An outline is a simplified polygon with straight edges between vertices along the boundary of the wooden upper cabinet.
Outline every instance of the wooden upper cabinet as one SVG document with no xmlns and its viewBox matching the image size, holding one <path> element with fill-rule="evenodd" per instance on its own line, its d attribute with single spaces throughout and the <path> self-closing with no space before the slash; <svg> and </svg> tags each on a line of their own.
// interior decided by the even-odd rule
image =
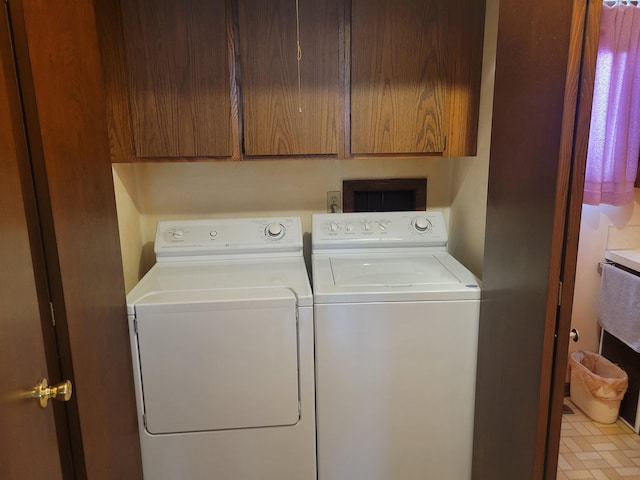
<svg viewBox="0 0 640 480">
<path fill-rule="evenodd" d="M 356 154 L 423 153 L 438 153 L 444 150 L 444 121 L 447 80 L 443 56 L 447 25 L 443 20 L 446 16 L 446 2 L 438 0 L 352 0 L 351 60 L 351 153 Z"/>
<path fill-rule="evenodd" d="M 351 151 L 352 155 L 367 154 L 442 154 L 448 156 L 475 155 L 476 147 L 485 0 L 351 0 L 351 93 L 350 105 L 351 111 Z"/>
<path fill-rule="evenodd" d="M 136 157 L 230 157 L 232 153 L 232 127 L 229 52 L 227 39 L 228 11 L 225 0 L 121 0 L 124 43 L 126 57 L 133 140 Z"/>
<path fill-rule="evenodd" d="M 298 12 L 294 0 L 238 0 L 240 59 L 244 148 L 244 154 L 248 156 L 291 155 L 334 155 L 338 153 L 338 117 L 341 15 L 342 0 L 299 0 Z M 301 55 L 299 63 L 297 45 L 298 31 Z"/>
<path fill-rule="evenodd" d="M 485 0 L 124 0 L 95 3 L 107 90 L 112 161 L 180 159 L 234 159 L 279 156 L 333 156 L 339 159 L 377 155 L 405 156 L 418 155 L 467 156 L 476 154 L 477 142 Z"/>
</svg>

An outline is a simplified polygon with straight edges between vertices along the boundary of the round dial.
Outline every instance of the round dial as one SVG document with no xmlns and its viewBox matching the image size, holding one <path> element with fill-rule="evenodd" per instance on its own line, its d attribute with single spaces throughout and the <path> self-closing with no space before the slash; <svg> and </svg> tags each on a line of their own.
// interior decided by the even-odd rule
<svg viewBox="0 0 640 480">
<path fill-rule="evenodd" d="M 265 233 L 267 237 L 276 239 L 281 237 L 284 236 L 285 230 L 283 226 L 279 223 L 271 223 L 266 227 L 265 232 Z"/>
<path fill-rule="evenodd" d="M 425 217 L 418 217 L 414 220 L 413 224 L 414 228 L 419 232 L 424 232 L 429 231 L 432 227 L 432 225 L 429 219 Z"/>
<path fill-rule="evenodd" d="M 335 232 L 338 230 L 339 226 L 338 224 L 334 222 L 330 222 L 328 228 L 330 232 Z"/>
<path fill-rule="evenodd" d="M 174 230 L 172 233 L 172 235 L 174 239 L 182 239 L 184 236 L 184 232 L 181 230 Z"/>
</svg>

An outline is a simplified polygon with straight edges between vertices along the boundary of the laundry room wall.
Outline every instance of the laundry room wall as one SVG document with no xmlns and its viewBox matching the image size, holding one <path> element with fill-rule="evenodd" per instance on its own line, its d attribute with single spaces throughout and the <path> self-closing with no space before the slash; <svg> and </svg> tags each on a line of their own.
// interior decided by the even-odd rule
<svg viewBox="0 0 640 480">
<path fill-rule="evenodd" d="M 300 215 L 305 234 L 305 256 L 309 259 L 311 214 L 326 212 L 326 191 L 342 190 L 343 179 L 367 179 L 427 177 L 427 208 L 443 210 L 450 230 L 449 251 L 481 278 L 484 240 L 494 68 L 495 62 L 498 0 L 487 0 L 477 156 L 465 158 L 379 158 L 338 160 L 334 159 L 293 159 L 229 162 L 196 162 L 113 164 L 113 171 L 126 287 L 128 292 L 154 262 L 153 243 L 157 221 L 164 219 L 247 216 Z"/>
<path fill-rule="evenodd" d="M 427 198 L 428 208 L 443 210 L 448 218 L 450 204 L 452 165 L 451 159 L 441 158 L 413 159 L 395 159 L 335 160 L 289 159 L 283 160 L 228 162 L 166 163 L 114 164 L 114 176 L 126 286 L 129 291 L 153 263 L 153 243 L 157 221 L 165 219 L 296 215 L 302 218 L 305 235 L 305 253 L 309 256 L 311 221 L 312 213 L 326 213 L 326 191 L 342 190 L 342 179 L 428 177 Z"/>
<path fill-rule="evenodd" d="M 453 255 L 475 274 L 481 278 L 484 247 L 487 193 L 493 100 L 499 0 L 487 0 L 486 6 L 480 105 L 477 157 L 456 158 L 453 163 L 451 202 L 449 252 Z"/>
</svg>

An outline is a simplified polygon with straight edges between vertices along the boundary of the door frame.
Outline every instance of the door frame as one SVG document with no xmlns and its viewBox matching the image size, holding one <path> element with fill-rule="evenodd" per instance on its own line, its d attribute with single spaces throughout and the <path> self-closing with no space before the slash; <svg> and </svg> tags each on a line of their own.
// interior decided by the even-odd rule
<svg viewBox="0 0 640 480">
<path fill-rule="evenodd" d="M 563 405 L 567 373 L 569 343 L 576 272 L 588 143 L 594 87 L 601 14 L 603 4 L 602 0 L 575 0 L 570 51 L 574 52 L 570 59 L 569 71 L 567 77 L 567 90 L 573 99 L 571 108 L 566 109 L 566 113 L 575 112 L 575 115 L 566 115 L 563 127 L 567 139 L 563 155 L 570 157 L 569 194 L 566 200 L 567 210 L 565 221 L 561 274 L 562 289 L 557 314 L 556 341 L 553 356 L 552 381 L 547 429 L 545 460 L 545 479 L 556 479 Z"/>
</svg>

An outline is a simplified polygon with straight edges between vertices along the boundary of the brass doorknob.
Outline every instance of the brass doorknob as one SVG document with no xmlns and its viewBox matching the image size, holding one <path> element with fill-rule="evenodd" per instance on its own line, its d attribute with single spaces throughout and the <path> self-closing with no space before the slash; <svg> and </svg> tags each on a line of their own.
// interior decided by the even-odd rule
<svg viewBox="0 0 640 480">
<path fill-rule="evenodd" d="M 32 396 L 38 399 L 41 407 L 44 408 L 47 406 L 49 399 L 55 399 L 61 401 L 69 401 L 72 395 L 72 383 L 68 380 L 52 386 L 48 386 L 48 382 L 46 378 L 43 378 L 37 383 L 32 392 Z"/>
</svg>

